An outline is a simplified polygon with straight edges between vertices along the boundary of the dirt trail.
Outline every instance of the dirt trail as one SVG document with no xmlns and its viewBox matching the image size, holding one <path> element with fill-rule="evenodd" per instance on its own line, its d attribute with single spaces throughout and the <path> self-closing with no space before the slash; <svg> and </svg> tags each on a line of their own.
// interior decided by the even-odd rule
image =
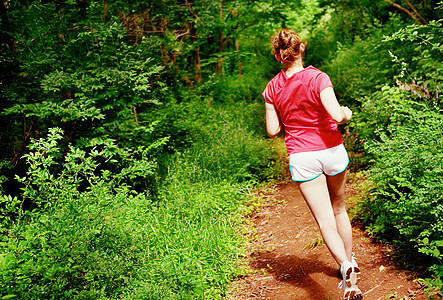
<svg viewBox="0 0 443 300">
<path fill-rule="evenodd" d="M 337 287 L 340 281 L 338 267 L 324 244 L 322 244 L 317 226 L 295 183 L 281 183 L 271 190 L 258 192 L 259 196 L 269 200 L 250 218 L 255 227 L 254 242 L 251 249 L 250 267 L 253 271 L 251 275 L 238 279 L 233 285 L 230 299 L 242 300 L 247 299 L 273 299 L 277 300 L 296 299 L 342 299 L 343 291 Z M 362 291 L 365 299 L 375 300 L 382 299 L 427 299 L 419 285 L 413 281 L 413 274 L 407 271 L 399 269 L 392 262 L 387 248 L 375 243 L 359 228 L 354 227 L 353 232 L 355 256 L 362 271 L 359 287 Z M 352 193 L 347 186 L 347 194 Z"/>
</svg>

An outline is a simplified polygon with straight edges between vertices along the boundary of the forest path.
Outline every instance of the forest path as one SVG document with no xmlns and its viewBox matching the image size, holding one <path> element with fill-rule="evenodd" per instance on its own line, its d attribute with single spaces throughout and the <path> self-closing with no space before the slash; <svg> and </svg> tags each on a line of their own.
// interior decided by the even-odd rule
<svg viewBox="0 0 443 300">
<path fill-rule="evenodd" d="M 277 300 L 312 299 L 320 300 L 325 299 L 343 299 L 343 290 L 337 287 L 340 282 L 338 268 L 336 264 L 325 245 L 321 243 L 320 234 L 316 224 L 295 183 L 291 182 L 284 182 L 272 188 L 268 187 L 255 192 L 266 201 L 250 218 L 255 230 L 250 234 L 253 241 L 250 249 L 249 266 L 252 271 L 250 275 L 240 278 L 233 283 L 229 299 L 241 300 L 246 299 L 273 299 Z M 360 228 L 353 226 L 354 250 L 357 261 L 362 271 L 359 287 L 364 295 L 364 299 L 376 300 L 381 299 L 427 299 L 419 285 L 413 281 L 413 273 L 398 268 L 393 262 L 389 254 L 389 248 L 373 242 Z M 348 184 L 346 191 L 348 197 L 353 193 L 352 189 Z"/>
</svg>

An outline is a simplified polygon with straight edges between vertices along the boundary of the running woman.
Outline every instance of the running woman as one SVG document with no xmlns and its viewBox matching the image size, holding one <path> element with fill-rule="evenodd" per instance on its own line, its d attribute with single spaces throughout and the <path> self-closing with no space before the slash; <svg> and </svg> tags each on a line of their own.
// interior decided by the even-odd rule
<svg viewBox="0 0 443 300">
<path fill-rule="evenodd" d="M 344 190 L 346 179 L 346 170 L 349 160 L 341 135 L 337 128 L 337 124 L 348 123 L 353 113 L 348 107 L 340 106 L 336 98 L 333 87 L 328 75 L 311 66 L 303 67 L 302 55 L 305 49 L 305 44 L 296 32 L 290 29 L 283 29 L 276 32 L 270 41 L 277 61 L 282 62 L 285 67 L 268 84 L 262 95 L 266 102 L 266 124 L 268 135 L 273 139 L 284 127 L 286 148 L 289 156 L 289 162 L 292 180 L 296 182 L 319 227 L 323 238 L 331 254 L 340 267 L 345 300 L 362 299 L 362 294 L 357 285 L 357 276 L 360 272 L 352 253 L 352 230 L 349 218 L 344 204 L 345 195 Z"/>
</svg>

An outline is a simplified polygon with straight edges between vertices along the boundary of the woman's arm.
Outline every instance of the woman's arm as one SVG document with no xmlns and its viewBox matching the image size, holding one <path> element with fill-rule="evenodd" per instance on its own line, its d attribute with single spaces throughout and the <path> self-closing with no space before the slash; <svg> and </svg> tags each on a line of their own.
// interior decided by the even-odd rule
<svg viewBox="0 0 443 300">
<path fill-rule="evenodd" d="M 326 110 L 334 121 L 338 124 L 342 124 L 348 122 L 352 116 L 352 112 L 349 108 L 344 106 L 340 106 L 336 98 L 334 91 L 332 87 L 326 87 L 320 94 L 321 101 Z"/>
<path fill-rule="evenodd" d="M 266 103 L 266 122 L 267 132 L 270 138 L 275 138 L 281 130 L 281 127 L 279 118 L 277 114 L 273 105 L 269 103 Z"/>
</svg>

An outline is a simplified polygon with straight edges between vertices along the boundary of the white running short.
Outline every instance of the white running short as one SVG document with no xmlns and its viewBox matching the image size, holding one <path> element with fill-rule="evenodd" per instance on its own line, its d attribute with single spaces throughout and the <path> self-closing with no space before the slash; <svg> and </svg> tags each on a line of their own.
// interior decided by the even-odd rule
<svg viewBox="0 0 443 300">
<path fill-rule="evenodd" d="M 292 180 L 300 182 L 314 179 L 323 174 L 330 176 L 336 175 L 344 171 L 347 167 L 349 163 L 349 158 L 346 150 L 343 144 L 327 149 L 318 151 L 303 152 L 299 153 L 294 153 L 289 156 L 289 164 Z"/>
</svg>

